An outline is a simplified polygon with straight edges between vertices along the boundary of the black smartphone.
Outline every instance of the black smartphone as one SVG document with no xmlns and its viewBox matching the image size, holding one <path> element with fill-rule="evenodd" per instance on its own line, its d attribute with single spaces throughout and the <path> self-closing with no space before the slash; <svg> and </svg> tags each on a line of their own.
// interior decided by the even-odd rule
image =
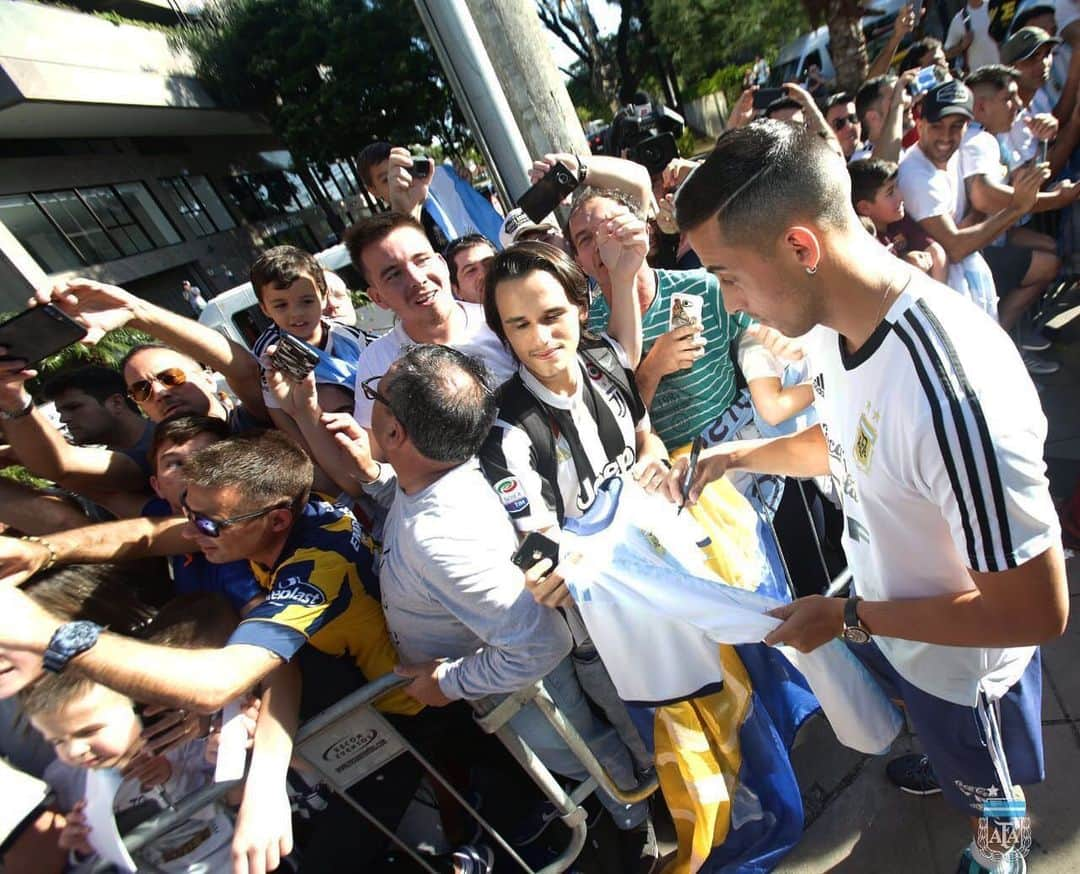
<svg viewBox="0 0 1080 874">
<path fill-rule="evenodd" d="M 431 175 L 432 167 L 432 161 L 428 158 L 414 158 L 411 165 L 410 174 L 415 178 L 426 178 Z"/>
<path fill-rule="evenodd" d="M 556 162 L 549 172 L 520 196 L 516 203 L 534 223 L 538 223 L 555 210 L 564 199 L 568 195 L 578 187 L 579 183 L 576 175 L 560 162 Z"/>
<path fill-rule="evenodd" d="M 306 343 L 291 335 L 283 332 L 279 336 L 275 351 L 271 357 L 273 367 L 297 380 L 303 380 L 315 367 L 319 361 L 319 353 Z"/>
<path fill-rule="evenodd" d="M 511 559 L 513 564 L 525 571 L 532 567 L 544 558 L 548 558 L 551 562 L 552 570 L 558 564 L 559 554 L 559 547 L 557 543 L 539 532 L 530 532 Z"/>
<path fill-rule="evenodd" d="M 24 359 L 30 367 L 86 337 L 88 331 L 51 303 L 23 311 L 0 325 L 0 346 L 6 347 L 6 353 L 1 360 Z"/>
<path fill-rule="evenodd" d="M 922 12 L 923 0 L 913 0 L 912 5 L 912 10 L 914 17 L 914 26 L 915 30 L 918 30 L 920 26 L 920 20 Z"/>
<path fill-rule="evenodd" d="M 753 109 L 765 109 L 773 102 L 787 96 L 786 88 L 759 88 L 753 95 Z"/>
</svg>

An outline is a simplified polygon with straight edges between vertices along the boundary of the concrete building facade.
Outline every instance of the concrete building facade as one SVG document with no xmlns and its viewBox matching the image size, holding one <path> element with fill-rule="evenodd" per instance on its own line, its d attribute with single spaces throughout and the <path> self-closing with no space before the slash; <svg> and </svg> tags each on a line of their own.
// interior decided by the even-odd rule
<svg viewBox="0 0 1080 874">
<path fill-rule="evenodd" d="M 200 3 L 174 0 L 125 0 L 122 14 L 143 20 L 142 24 L 122 23 L 95 14 L 95 7 L 119 8 L 117 3 L 80 2 L 81 10 L 24 0 L 0 0 L 0 312 L 21 310 L 33 287 L 81 275 L 117 284 L 178 311 L 188 312 L 179 290 L 184 279 L 200 287 L 207 298 L 246 280 L 250 263 L 262 248 L 290 242 L 314 252 L 338 242 L 337 230 L 361 215 L 367 206 L 350 159 L 322 167 L 298 166 L 259 116 L 222 108 L 194 75 L 191 58 L 169 47 L 167 32 L 157 26 L 198 10 Z"/>
</svg>

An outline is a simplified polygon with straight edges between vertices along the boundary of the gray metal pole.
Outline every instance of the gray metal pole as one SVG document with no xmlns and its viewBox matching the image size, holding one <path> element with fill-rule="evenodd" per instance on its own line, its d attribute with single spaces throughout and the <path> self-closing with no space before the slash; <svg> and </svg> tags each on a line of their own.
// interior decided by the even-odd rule
<svg viewBox="0 0 1080 874">
<path fill-rule="evenodd" d="M 443 70 L 492 174 L 495 183 L 506 204 L 511 205 L 529 186 L 528 173 L 532 160 L 472 17 L 464 0 L 414 0 Z"/>
</svg>

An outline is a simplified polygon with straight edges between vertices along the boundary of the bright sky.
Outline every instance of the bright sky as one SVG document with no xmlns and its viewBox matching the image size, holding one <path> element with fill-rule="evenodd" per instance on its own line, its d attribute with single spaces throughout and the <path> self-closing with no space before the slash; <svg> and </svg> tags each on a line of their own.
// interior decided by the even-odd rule
<svg viewBox="0 0 1080 874">
<path fill-rule="evenodd" d="M 610 3 L 606 0 L 589 0 L 589 5 L 598 28 L 599 33 L 603 35 L 617 31 L 620 19 L 621 11 L 619 3 Z M 549 44 L 557 66 L 561 68 L 568 68 L 576 58 L 574 54 L 556 35 L 545 28 L 548 38 Z"/>
</svg>

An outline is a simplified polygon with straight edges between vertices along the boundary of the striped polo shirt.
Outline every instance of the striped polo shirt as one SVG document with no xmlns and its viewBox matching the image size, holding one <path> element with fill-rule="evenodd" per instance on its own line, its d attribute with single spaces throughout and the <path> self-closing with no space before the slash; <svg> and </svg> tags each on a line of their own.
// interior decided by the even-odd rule
<svg viewBox="0 0 1080 874">
<path fill-rule="evenodd" d="M 719 283 L 713 275 L 701 269 L 686 271 L 655 270 L 657 292 L 651 304 L 642 316 L 643 356 L 647 355 L 656 339 L 669 330 L 670 302 L 674 293 L 698 295 L 703 298 L 702 316 L 703 332 L 706 342 L 705 354 L 689 369 L 669 374 L 661 380 L 649 412 L 653 426 L 670 451 L 690 442 L 729 406 L 736 393 L 736 366 L 730 345 L 752 321 L 742 313 L 730 317 L 725 310 Z M 610 310 L 602 295 L 597 295 L 590 309 L 589 328 L 593 333 L 606 333 Z"/>
</svg>

